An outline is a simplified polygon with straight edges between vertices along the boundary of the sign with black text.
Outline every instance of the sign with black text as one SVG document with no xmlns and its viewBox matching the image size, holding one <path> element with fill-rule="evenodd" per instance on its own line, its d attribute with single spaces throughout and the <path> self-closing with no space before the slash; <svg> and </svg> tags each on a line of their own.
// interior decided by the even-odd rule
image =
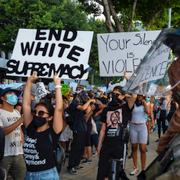
<svg viewBox="0 0 180 180">
<path fill-rule="evenodd" d="M 144 57 L 142 61 L 136 70 L 128 81 L 124 89 L 126 91 L 137 94 L 141 94 L 149 96 L 156 95 L 160 95 L 168 85 L 167 71 L 169 63 L 171 62 L 170 59 L 170 48 L 163 44 L 163 41 L 166 34 L 169 30 L 170 29 L 164 29 L 159 35 L 150 48 Z"/>
<path fill-rule="evenodd" d="M 151 46 L 153 42 L 157 37 L 160 32 L 161 31 L 143 31 L 139 32 L 122 32 L 114 33 L 98 34 L 97 36 L 98 46 L 99 64 L 100 72 L 100 76 L 108 77 L 115 76 L 123 76 L 125 71 L 126 72 L 132 75 Z"/>
<path fill-rule="evenodd" d="M 7 69 L 8 67 L 7 75 L 14 76 L 30 76 L 35 70 L 39 77 L 49 78 L 53 76 L 54 72 L 59 73 L 59 76 L 63 79 L 87 79 L 88 75 L 88 67 L 89 69 L 88 61 L 92 42 L 93 32 L 89 31 L 62 30 L 56 30 L 52 29 L 48 30 L 42 29 L 19 29 L 18 35 L 16 41 L 11 59 L 7 62 Z"/>
</svg>

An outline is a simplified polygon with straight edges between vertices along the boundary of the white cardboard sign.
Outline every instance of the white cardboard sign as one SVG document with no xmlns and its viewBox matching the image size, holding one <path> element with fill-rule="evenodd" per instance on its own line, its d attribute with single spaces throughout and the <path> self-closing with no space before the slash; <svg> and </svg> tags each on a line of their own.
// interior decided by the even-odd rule
<svg viewBox="0 0 180 180">
<path fill-rule="evenodd" d="M 88 65 L 88 61 L 92 42 L 93 32 L 89 31 L 62 30 L 56 30 L 52 29 L 48 30 L 40 29 L 19 29 L 18 35 L 16 41 L 11 59 L 8 61 L 7 66 L 8 70 L 7 74 L 13 76 L 29 76 L 33 71 L 37 71 L 39 77 L 44 77 L 49 78 L 53 76 L 54 72 L 60 73 L 60 77 L 63 79 L 87 79 L 88 75 L 88 70 L 87 72 Z"/>
<path fill-rule="evenodd" d="M 140 32 L 123 32 L 113 33 L 99 34 L 97 35 L 98 47 L 99 64 L 100 70 L 100 76 L 108 77 L 115 76 L 123 76 L 125 71 L 129 74 L 133 74 L 136 69 L 152 44 L 155 39 L 156 39 L 160 32 L 161 31 L 142 31 Z"/>
</svg>

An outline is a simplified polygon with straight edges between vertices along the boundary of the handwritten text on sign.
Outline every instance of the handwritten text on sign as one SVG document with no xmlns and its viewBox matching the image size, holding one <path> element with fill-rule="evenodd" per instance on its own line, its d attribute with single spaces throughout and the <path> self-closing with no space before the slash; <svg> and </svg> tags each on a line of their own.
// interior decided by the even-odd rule
<svg viewBox="0 0 180 180">
<path fill-rule="evenodd" d="M 11 60 L 9 60 L 7 64 L 8 70 L 8 75 L 15 76 L 29 76 L 33 71 L 37 71 L 39 77 L 51 77 L 55 72 L 59 73 L 61 78 L 66 79 L 87 79 L 88 74 L 87 71 L 88 65 L 88 61 L 91 45 L 92 40 L 93 32 L 83 31 L 59 30 L 55 30 L 31 29 L 20 29 L 17 38 L 13 52 Z"/>
<path fill-rule="evenodd" d="M 159 48 L 153 51 L 155 52 L 150 53 L 150 55 L 146 55 L 147 57 L 146 61 L 141 64 L 140 63 L 140 67 L 136 73 L 137 73 L 136 77 L 133 79 L 133 83 L 131 83 L 131 89 L 133 89 L 139 85 L 140 85 L 143 83 L 148 82 L 153 80 L 157 80 L 163 78 L 166 72 L 169 62 L 169 56 L 170 50 L 168 47 L 161 43 L 161 46 L 157 47 Z"/>
<path fill-rule="evenodd" d="M 98 34 L 97 38 L 98 42 L 99 65 L 100 69 L 100 76 L 120 76 L 124 75 L 124 72 L 127 72 L 131 74 L 134 72 L 140 63 L 141 60 L 144 56 L 152 44 L 152 43 L 157 37 L 160 32 L 161 31 L 145 31 L 141 32 L 132 32 L 114 33 L 102 34 Z"/>
</svg>

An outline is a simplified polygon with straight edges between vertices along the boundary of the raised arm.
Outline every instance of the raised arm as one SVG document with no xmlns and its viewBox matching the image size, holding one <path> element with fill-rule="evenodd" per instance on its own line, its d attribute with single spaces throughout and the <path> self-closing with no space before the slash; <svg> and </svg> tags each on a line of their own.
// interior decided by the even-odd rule
<svg viewBox="0 0 180 180">
<path fill-rule="evenodd" d="M 130 95 L 126 94 L 125 96 L 128 103 L 129 108 L 132 109 L 137 98 L 137 95 L 133 94 L 134 95 Z"/>
<path fill-rule="evenodd" d="M 77 109 L 83 111 L 87 110 L 87 109 L 92 101 L 94 104 L 96 102 L 95 99 L 91 99 L 89 100 L 83 105 L 79 105 L 78 104 Z"/>
<path fill-rule="evenodd" d="M 54 130 L 57 134 L 61 132 L 63 127 L 63 101 L 60 86 L 61 88 L 61 81 L 57 74 L 56 74 L 53 79 L 54 80 L 55 88 L 55 100 L 56 100 L 55 104 L 55 108 L 53 122 L 53 128 Z"/>
<path fill-rule="evenodd" d="M 35 71 L 32 76 L 29 77 L 26 84 L 24 89 L 23 100 L 23 114 L 24 124 L 26 127 L 30 124 L 32 120 L 31 107 L 31 93 L 32 83 L 36 80 L 38 79 L 37 74 Z"/>
</svg>

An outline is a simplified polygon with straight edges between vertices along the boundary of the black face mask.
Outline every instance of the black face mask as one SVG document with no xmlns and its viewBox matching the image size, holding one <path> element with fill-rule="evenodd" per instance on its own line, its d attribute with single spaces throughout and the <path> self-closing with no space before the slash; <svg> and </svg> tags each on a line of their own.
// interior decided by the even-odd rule
<svg viewBox="0 0 180 180">
<path fill-rule="evenodd" d="M 47 122 L 46 118 L 41 117 L 37 116 L 33 116 L 33 121 L 32 121 L 34 126 L 37 128 L 42 126 L 47 123 Z"/>
<path fill-rule="evenodd" d="M 141 106 L 142 104 L 142 102 L 137 100 L 136 103 L 135 101 L 136 106 Z"/>
<path fill-rule="evenodd" d="M 111 103 L 112 107 L 114 104 L 114 106 L 118 106 L 122 105 L 124 101 L 117 98 L 119 97 L 117 95 L 113 93 L 112 95 L 112 99 Z"/>
</svg>

